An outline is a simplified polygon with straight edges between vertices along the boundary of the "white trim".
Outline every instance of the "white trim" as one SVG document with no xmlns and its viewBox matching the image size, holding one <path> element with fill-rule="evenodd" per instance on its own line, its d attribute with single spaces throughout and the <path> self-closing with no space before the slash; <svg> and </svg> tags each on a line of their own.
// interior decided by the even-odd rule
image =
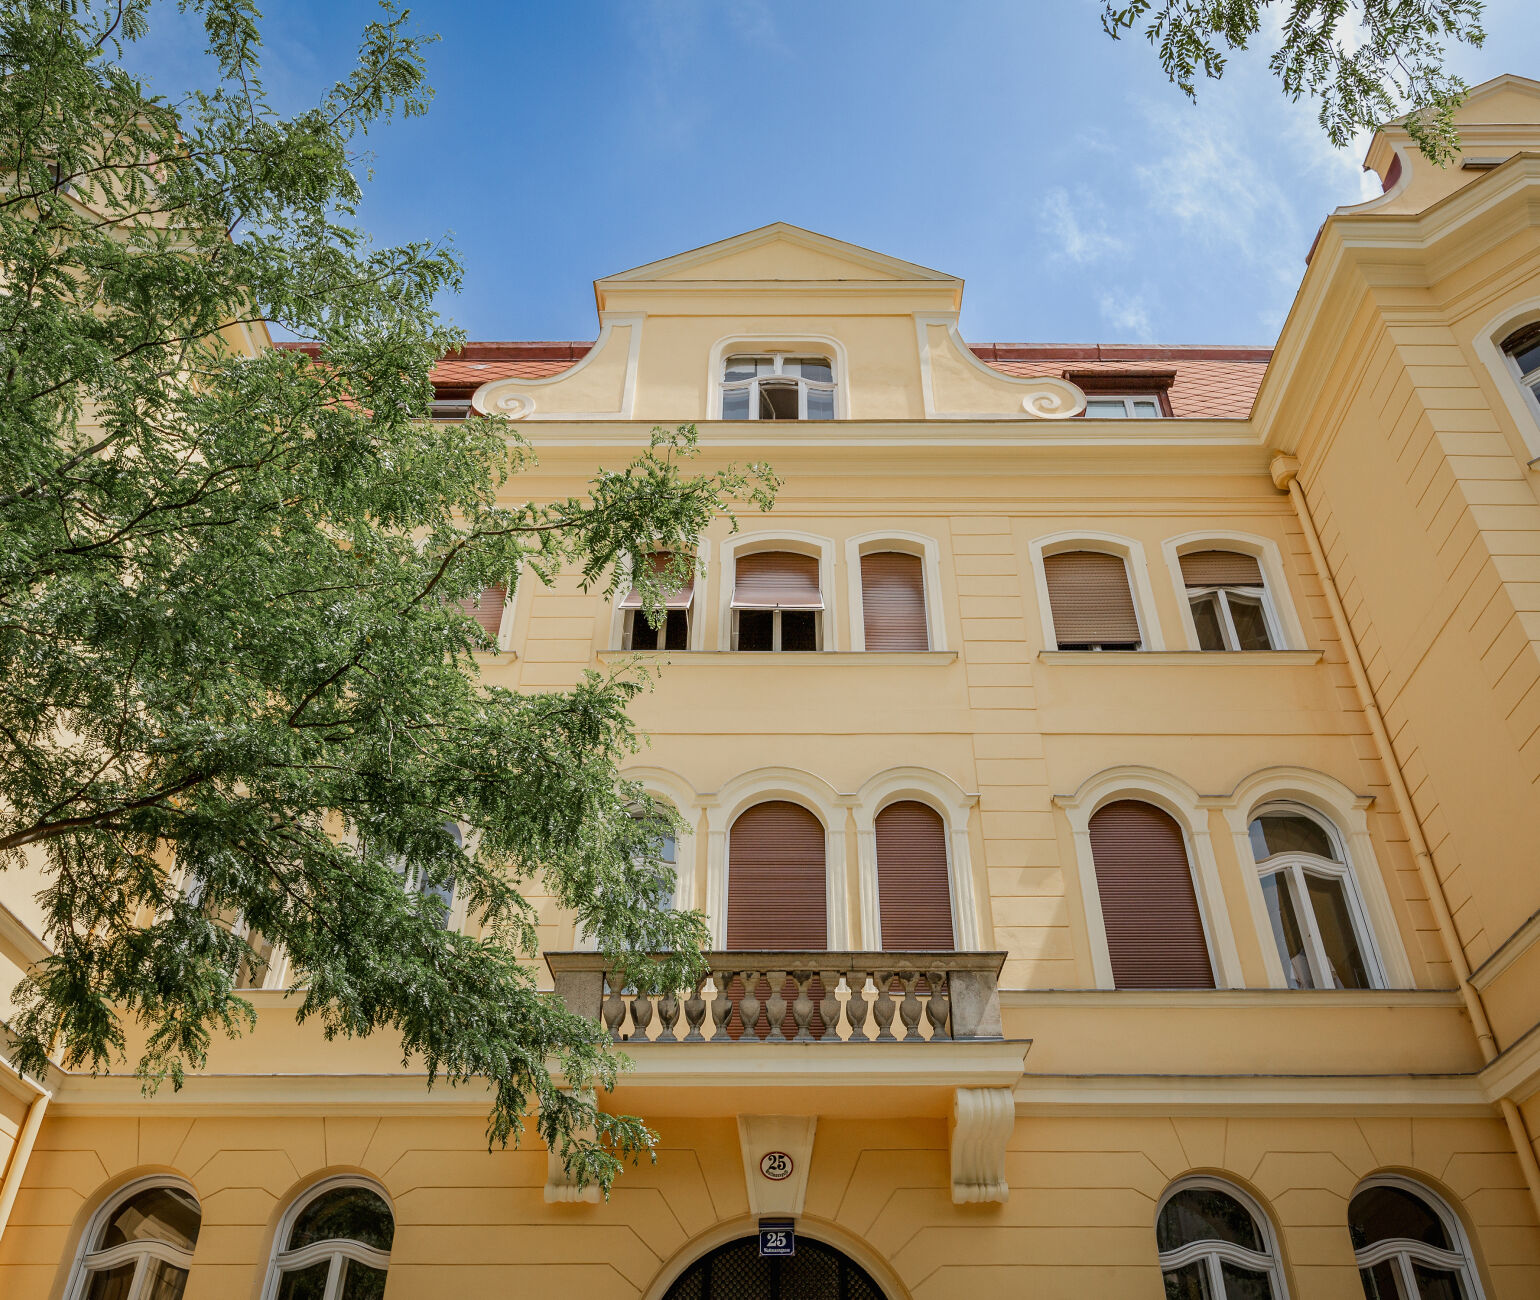
<svg viewBox="0 0 1540 1300">
<path fill-rule="evenodd" d="M 928 644 L 929 651 L 944 651 L 948 648 L 940 577 L 939 546 L 934 537 L 919 533 L 890 529 L 861 534 L 847 539 L 845 545 L 847 573 L 850 649 L 864 653 L 864 602 L 861 574 L 861 557 L 870 553 L 892 551 L 919 556 L 922 561 Z"/>
<path fill-rule="evenodd" d="M 760 532 L 739 534 L 723 542 L 719 564 L 721 579 L 718 585 L 717 647 L 722 650 L 732 651 L 732 599 L 735 580 L 735 566 L 737 555 L 774 551 L 784 551 L 813 556 L 819 560 L 819 583 L 825 606 L 821 613 L 821 645 L 818 653 L 835 651 L 841 648 L 837 603 L 836 566 L 837 548 L 833 538 L 794 530 L 768 529 Z"/>
<path fill-rule="evenodd" d="M 882 950 L 875 830 L 875 818 L 887 805 L 903 800 L 917 801 L 933 809 L 942 819 L 946 834 L 954 945 L 958 951 L 982 950 L 982 925 L 973 875 L 969 828 L 970 814 L 978 802 L 978 795 L 967 793 L 947 776 L 923 768 L 906 766 L 889 769 L 870 778 L 857 792 L 855 805 L 858 839 L 858 889 L 861 924 L 858 945 L 874 951 Z"/>
<path fill-rule="evenodd" d="M 734 333 L 720 338 L 713 344 L 708 356 L 707 373 L 707 420 L 722 420 L 722 400 L 723 368 L 727 356 L 738 351 L 781 352 L 789 355 L 800 346 L 810 353 L 827 352 L 834 367 L 835 421 L 850 419 L 849 400 L 850 389 L 848 357 L 844 344 L 833 336 L 813 333 Z M 799 423 L 824 424 L 825 420 Z"/>
<path fill-rule="evenodd" d="M 1209 1274 L 1209 1288 L 1214 1297 L 1223 1297 L 1225 1290 L 1220 1270 L 1220 1261 L 1228 1261 L 1246 1269 L 1267 1274 L 1274 1300 L 1289 1300 L 1277 1234 L 1271 1218 L 1251 1195 L 1227 1180 L 1207 1175 L 1195 1175 L 1178 1179 L 1165 1190 L 1157 1205 L 1156 1217 L 1157 1231 L 1161 1214 L 1173 1197 L 1183 1191 L 1196 1189 L 1216 1191 L 1233 1199 L 1249 1213 L 1264 1245 L 1264 1251 L 1255 1251 L 1227 1242 L 1200 1240 L 1158 1255 L 1162 1271 L 1186 1266 L 1196 1260 L 1203 1260 Z"/>
<path fill-rule="evenodd" d="M 1215 985 L 1218 989 L 1246 987 L 1207 825 L 1207 810 L 1200 806 L 1200 796 L 1189 785 L 1166 773 L 1142 766 L 1119 766 L 1089 777 L 1073 795 L 1054 798 L 1069 819 L 1076 850 L 1076 865 L 1082 896 L 1096 988 L 1115 989 L 1088 823 L 1094 814 L 1106 804 L 1126 798 L 1150 803 L 1173 816 L 1182 832 Z"/>
<path fill-rule="evenodd" d="M 1457 1272 L 1464 1294 L 1460 1300 L 1483 1300 L 1484 1296 L 1470 1240 L 1460 1217 L 1444 1199 L 1423 1183 L 1403 1175 L 1386 1173 L 1365 1178 L 1352 1190 L 1354 1199 L 1363 1191 L 1376 1187 L 1395 1188 L 1415 1197 L 1442 1222 L 1456 1250 L 1447 1251 L 1408 1239 L 1390 1238 L 1355 1252 L 1355 1262 L 1360 1268 L 1369 1267 L 1388 1259 L 1394 1259 L 1404 1287 L 1409 1295 L 1418 1295 L 1418 1289 L 1411 1274 L 1411 1261 L 1417 1260 L 1429 1263 L 1438 1268 Z"/>
<path fill-rule="evenodd" d="M 106 1198 L 90 1217 L 80 1237 L 63 1293 L 67 1300 L 83 1300 L 92 1272 L 99 1268 L 116 1266 L 132 1258 L 139 1261 L 125 1300 L 139 1300 L 149 1259 L 158 1259 L 183 1269 L 190 1269 L 195 1254 L 167 1242 L 151 1239 L 127 1242 L 106 1250 L 93 1250 L 92 1246 L 110 1218 L 129 1200 L 142 1192 L 160 1187 L 182 1191 L 192 1197 L 199 1210 L 200 1237 L 202 1225 L 202 1205 L 191 1183 L 180 1176 L 168 1174 L 151 1174 L 133 1180 L 118 1188 Z"/>
<path fill-rule="evenodd" d="M 1302 650 L 1308 646 L 1299 617 L 1292 601 L 1278 545 L 1269 537 L 1226 530 L 1203 530 L 1167 539 L 1162 542 L 1162 549 L 1178 600 L 1179 614 L 1186 646 L 1195 652 L 1201 650 L 1180 565 L 1181 555 L 1204 549 L 1230 550 L 1251 556 L 1259 562 L 1264 580 L 1263 609 L 1274 651 Z"/>
<path fill-rule="evenodd" d="M 1378 859 L 1368 821 L 1369 797 L 1357 795 L 1341 782 L 1322 773 L 1299 767 L 1277 766 L 1256 771 L 1242 780 L 1230 794 L 1222 811 L 1230 828 L 1271 988 L 1288 987 L 1272 934 L 1271 923 L 1250 843 L 1249 826 L 1258 810 L 1269 804 L 1293 803 L 1331 828 L 1348 869 L 1350 907 L 1357 905 L 1366 964 L 1377 987 L 1407 989 L 1415 987 L 1414 975 L 1384 873 Z"/>
<path fill-rule="evenodd" d="M 472 407 L 483 414 L 500 415 L 511 420 L 521 420 L 534 415 L 538 407 L 539 394 L 523 393 L 524 389 L 542 390 L 570 379 L 596 361 L 610 343 L 613 332 L 617 327 L 629 326 L 630 330 L 619 409 L 610 411 L 542 411 L 537 418 L 542 421 L 567 421 L 612 419 L 629 420 L 633 418 L 639 367 L 639 360 L 645 312 L 619 313 L 603 312 L 599 337 L 586 354 L 571 366 L 554 375 L 530 379 L 514 377 L 489 380 L 472 395 Z"/>
<path fill-rule="evenodd" d="M 1501 342 L 1520 327 L 1540 320 L 1540 297 L 1533 297 L 1508 307 L 1477 331 L 1474 337 L 1474 345 L 1479 357 L 1492 375 L 1530 459 L 1531 467 L 1540 456 L 1540 398 L 1520 382 L 1514 362 L 1501 348 Z"/>
<path fill-rule="evenodd" d="M 1165 647 L 1155 610 L 1153 591 L 1143 545 L 1138 540 L 1115 534 L 1092 531 L 1065 531 L 1032 539 L 1029 543 L 1029 553 L 1045 650 L 1058 651 L 1058 646 L 1043 561 L 1047 556 L 1081 550 L 1115 555 L 1123 559 L 1129 576 L 1130 588 L 1141 638 L 1141 651 L 1163 651 Z"/>
<path fill-rule="evenodd" d="M 850 923 L 847 904 L 845 836 L 849 800 L 821 779 L 800 770 L 771 766 L 747 772 L 726 783 L 706 807 L 708 833 L 707 914 L 714 945 L 721 950 L 727 946 L 727 912 L 730 873 L 729 850 L 731 826 L 742 812 L 761 802 L 783 800 L 800 805 L 816 816 L 825 829 L 826 948 L 839 951 L 849 947 Z"/>
<path fill-rule="evenodd" d="M 362 1188 L 379 1196 L 391 1214 L 393 1234 L 397 1225 L 394 1204 L 384 1188 L 374 1179 L 359 1174 L 339 1174 L 319 1180 L 294 1198 L 281 1216 L 274 1234 L 261 1300 L 276 1300 L 284 1269 L 303 1268 L 326 1259 L 332 1260 L 323 1300 L 340 1300 L 341 1260 L 353 1260 L 374 1269 L 388 1270 L 391 1255 L 350 1239 L 325 1240 L 296 1250 L 286 1250 L 286 1243 L 297 1218 L 304 1208 L 326 1193 L 346 1187 Z"/>
<path fill-rule="evenodd" d="M 1006 374 L 988 365 L 970 349 L 960 333 L 958 313 L 918 313 L 914 313 L 925 415 L 927 419 L 962 420 L 1026 418 L 1056 420 L 1073 417 L 1083 412 L 1086 398 L 1081 389 L 1070 381 L 1052 377 L 1026 378 Z M 1020 401 L 1020 416 L 1013 411 L 993 412 L 955 412 L 938 410 L 934 392 L 929 331 L 930 326 L 942 326 L 957 357 L 1001 386 L 1001 397 L 1008 398 L 1025 389 Z"/>
</svg>

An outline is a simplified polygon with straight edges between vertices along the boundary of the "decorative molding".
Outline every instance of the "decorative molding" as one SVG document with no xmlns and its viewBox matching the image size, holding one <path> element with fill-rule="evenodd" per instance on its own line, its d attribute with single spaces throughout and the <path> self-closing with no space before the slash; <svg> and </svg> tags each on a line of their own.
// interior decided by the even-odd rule
<svg viewBox="0 0 1540 1300">
<path fill-rule="evenodd" d="M 1012 1088 L 956 1088 L 954 1092 L 950 1129 L 952 1201 L 956 1204 L 1008 1201 L 1009 1187 L 1004 1174 L 1007 1144 L 1015 1124 L 1015 1096 Z"/>
<path fill-rule="evenodd" d="M 959 420 L 1009 418 L 1010 411 L 946 411 L 938 409 L 932 354 L 932 329 L 940 329 L 953 358 L 989 381 L 989 387 L 1000 396 L 1002 403 L 1019 403 L 1023 419 L 1060 420 L 1078 415 L 1085 410 L 1085 394 L 1076 384 L 1057 378 L 1026 378 L 1011 376 L 994 369 L 973 353 L 961 336 L 957 313 L 918 313 L 914 313 L 925 415 L 928 419 Z"/>
<path fill-rule="evenodd" d="M 769 1214 L 799 1216 L 803 1211 L 818 1116 L 769 1116 L 739 1115 L 737 1121 L 750 1213 L 756 1216 Z M 761 1160 L 770 1152 L 782 1152 L 791 1158 L 792 1173 L 779 1181 L 768 1178 L 761 1171 Z"/>
<path fill-rule="evenodd" d="M 1096 651 L 1043 649 L 1037 657 L 1044 662 L 1065 665 L 1091 665 L 1106 667 L 1140 665 L 1174 667 L 1202 665 L 1206 667 L 1232 668 L 1308 667 L 1322 662 L 1323 652 L 1317 649 L 1270 651 L 1217 652 L 1188 650 L 1168 651 Z"/>
<path fill-rule="evenodd" d="M 548 1204 L 597 1204 L 601 1198 L 601 1189 L 597 1183 L 581 1184 L 574 1180 L 557 1150 L 548 1148 L 547 1176 L 543 1191 L 544 1201 Z M 595 1135 L 591 1128 L 580 1136 L 592 1140 Z"/>
<path fill-rule="evenodd" d="M 531 379 L 514 377 L 490 380 L 475 391 L 471 399 L 474 410 L 519 421 L 532 416 L 541 421 L 632 420 L 638 377 L 639 359 L 645 312 L 602 314 L 600 334 L 591 349 L 573 365 L 552 376 Z M 540 396 L 576 378 L 597 365 L 612 343 L 615 330 L 627 330 L 627 339 L 618 409 L 599 411 L 566 411 L 543 409 L 535 416 Z"/>
</svg>

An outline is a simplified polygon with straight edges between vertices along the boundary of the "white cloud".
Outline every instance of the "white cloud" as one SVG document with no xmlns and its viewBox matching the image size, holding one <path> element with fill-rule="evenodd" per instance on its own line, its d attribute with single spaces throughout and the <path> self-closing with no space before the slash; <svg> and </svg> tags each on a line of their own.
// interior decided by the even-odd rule
<svg viewBox="0 0 1540 1300">
<path fill-rule="evenodd" d="M 1045 194 L 1039 209 L 1040 222 L 1050 242 L 1050 252 L 1081 265 L 1123 255 L 1129 250 L 1126 241 L 1109 229 L 1102 204 L 1086 189 L 1078 187 L 1073 197 L 1064 187 L 1055 187 Z"/>
<path fill-rule="evenodd" d="M 1148 306 L 1142 294 L 1116 296 L 1105 292 L 1100 295 L 1099 306 L 1102 318 L 1111 329 L 1118 332 L 1117 342 L 1147 343 L 1153 340 L 1154 334 Z"/>
</svg>

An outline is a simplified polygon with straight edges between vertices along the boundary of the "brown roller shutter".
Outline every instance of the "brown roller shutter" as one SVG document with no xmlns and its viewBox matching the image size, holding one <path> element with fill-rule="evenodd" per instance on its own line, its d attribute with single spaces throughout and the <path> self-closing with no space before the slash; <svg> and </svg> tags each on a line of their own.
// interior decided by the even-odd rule
<svg viewBox="0 0 1540 1300">
<path fill-rule="evenodd" d="M 499 633 L 506 597 L 506 588 L 500 585 L 483 588 L 479 598 L 468 597 L 458 602 L 460 609 L 476 621 L 489 636 L 495 639 Z"/>
<path fill-rule="evenodd" d="M 929 649 L 922 565 L 919 557 L 897 552 L 879 552 L 861 556 L 861 571 L 865 648 L 869 651 L 923 651 Z"/>
<path fill-rule="evenodd" d="M 1185 585 L 1189 587 L 1207 587 L 1228 586 L 1263 587 L 1263 577 L 1257 560 L 1251 555 L 1220 550 L 1207 550 L 1185 554 L 1180 557 L 1180 565 Z"/>
<path fill-rule="evenodd" d="M 1114 980 L 1118 989 L 1215 988 L 1191 873 L 1180 826 L 1162 810 L 1140 801 L 1124 800 L 1104 806 L 1090 820 L 1090 838 Z"/>
<path fill-rule="evenodd" d="M 665 596 L 663 604 L 666 609 L 688 609 L 693 601 L 694 579 L 692 575 L 683 587 L 670 592 Z M 651 552 L 648 558 L 654 573 L 658 574 L 667 569 L 673 558 L 671 551 Z M 641 593 L 634 585 L 620 603 L 620 609 L 641 609 L 643 604 Z"/>
<path fill-rule="evenodd" d="M 1083 551 L 1062 553 L 1046 557 L 1043 561 L 1057 643 L 1061 648 L 1080 645 L 1141 645 L 1141 639 L 1125 563 L 1121 556 Z"/>
<path fill-rule="evenodd" d="M 883 950 L 949 950 L 955 947 L 945 831 L 941 817 L 932 809 L 918 802 L 906 801 L 884 807 L 875 820 L 879 907 Z"/>
<path fill-rule="evenodd" d="M 790 552 L 762 552 L 740 557 L 735 561 L 735 582 L 732 601 L 732 608 L 819 610 L 824 608 L 820 585 L 819 562 L 815 557 Z"/>
<path fill-rule="evenodd" d="M 729 833 L 727 947 L 734 950 L 823 950 L 827 944 L 827 932 L 824 827 L 807 809 L 786 801 L 772 801 L 753 806 L 738 817 Z"/>
</svg>

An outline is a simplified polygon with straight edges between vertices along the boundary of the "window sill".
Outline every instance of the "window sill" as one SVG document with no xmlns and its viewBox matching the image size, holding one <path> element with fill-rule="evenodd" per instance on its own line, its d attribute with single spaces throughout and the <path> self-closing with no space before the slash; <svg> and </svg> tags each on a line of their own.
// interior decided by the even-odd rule
<svg viewBox="0 0 1540 1300">
<path fill-rule="evenodd" d="M 775 666 L 780 664 L 797 663 L 828 667 L 891 666 L 920 667 L 952 663 L 958 658 L 955 651 L 894 652 L 871 651 L 752 652 L 746 651 L 640 651 L 609 650 L 598 652 L 597 659 L 602 664 L 618 662 L 635 657 L 663 660 L 673 665 L 728 666 Z"/>
<path fill-rule="evenodd" d="M 1048 650 L 1039 651 L 1039 658 L 1045 662 L 1074 665 L 1087 664 L 1128 666 L 1136 661 L 1156 666 L 1230 666 L 1235 667 L 1308 666 L 1320 663 L 1324 655 L 1320 649 L 1268 651 L 1114 651 Z"/>
</svg>

